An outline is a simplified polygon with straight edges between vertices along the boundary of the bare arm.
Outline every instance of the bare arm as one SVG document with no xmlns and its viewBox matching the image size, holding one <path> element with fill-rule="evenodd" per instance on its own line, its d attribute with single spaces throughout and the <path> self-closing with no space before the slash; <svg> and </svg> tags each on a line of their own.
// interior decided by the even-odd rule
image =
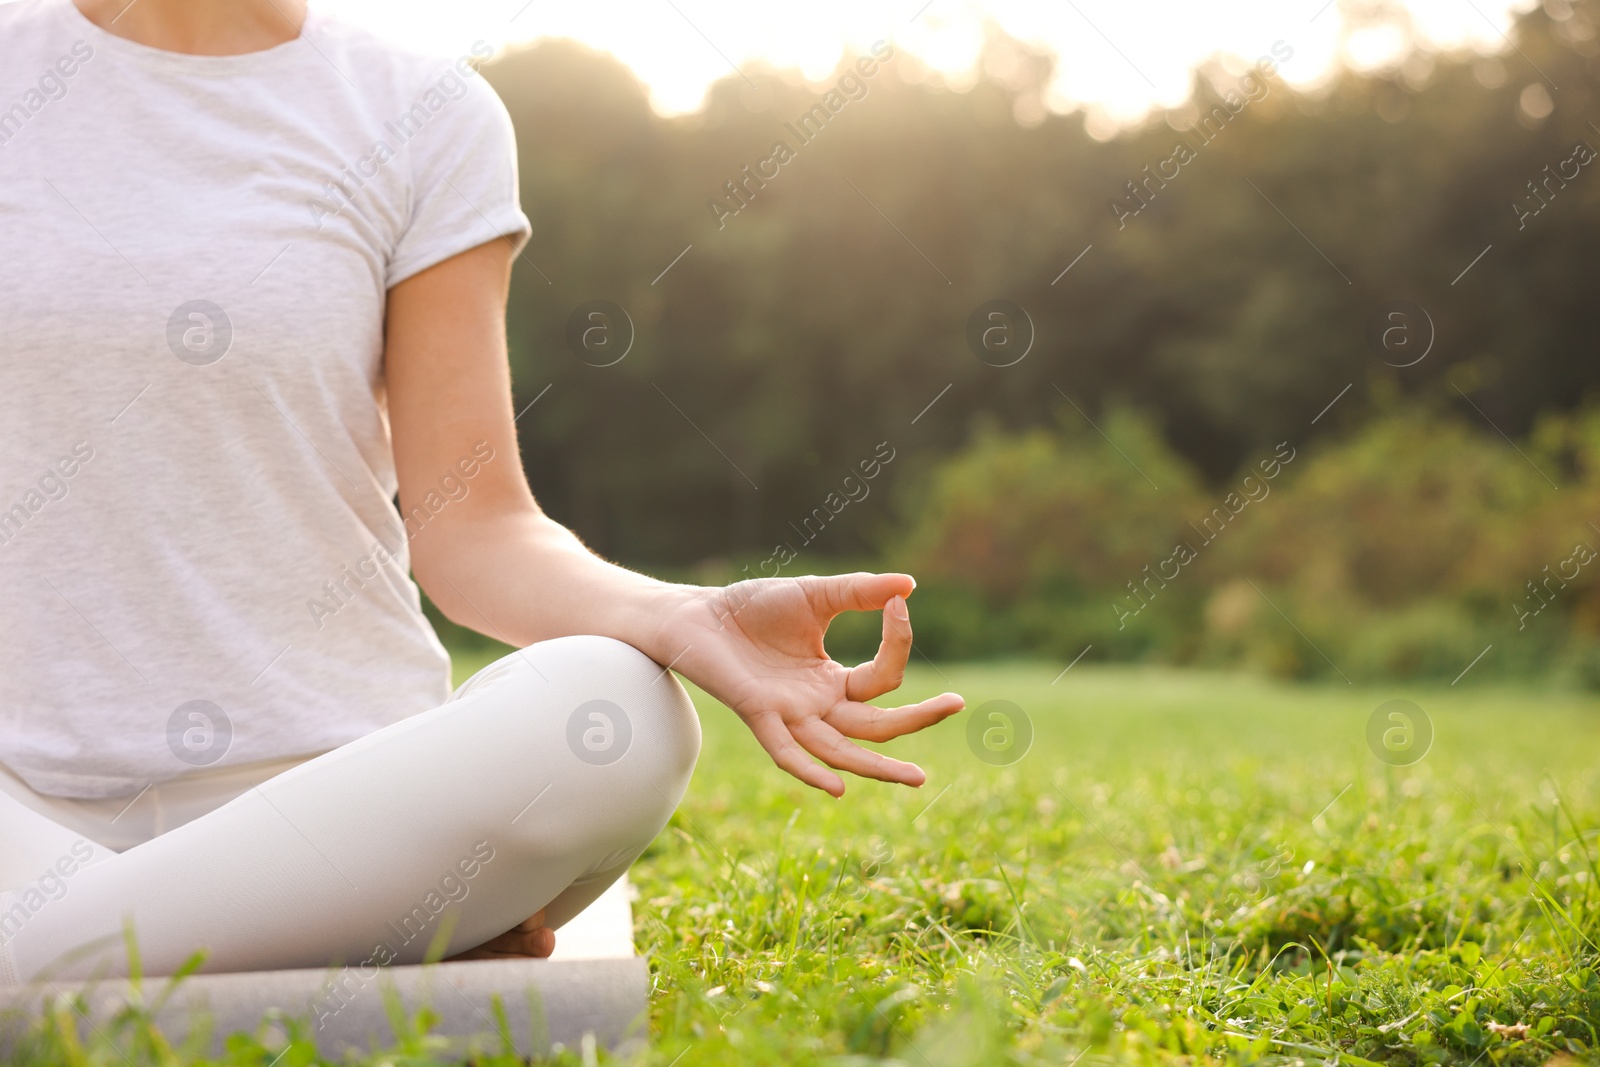
<svg viewBox="0 0 1600 1067">
<path fill-rule="evenodd" d="M 920 768 L 853 745 L 847 738 L 885 740 L 929 726 L 964 706 L 953 693 L 901 709 L 879 709 L 863 703 L 899 686 L 912 637 L 904 602 L 916 583 L 903 574 L 753 580 L 722 589 L 666 584 L 602 560 L 540 509 L 524 478 L 516 443 L 504 325 L 511 259 L 508 243 L 496 239 L 415 275 L 391 290 L 387 318 L 386 375 L 402 513 L 409 515 L 448 474 L 460 478 L 460 463 L 493 451 L 468 482 L 468 492 L 433 512 L 411 541 L 413 572 L 423 588 L 449 619 L 517 646 L 572 633 L 619 638 L 685 675 L 739 713 L 777 763 L 796 777 L 838 796 L 844 781 L 807 757 L 807 753 L 840 770 L 916 786 L 925 780 Z M 851 669 L 832 661 L 823 649 L 823 634 L 832 617 L 845 610 L 884 610 L 884 642 L 875 660 Z"/>
<path fill-rule="evenodd" d="M 390 294 L 387 322 L 386 373 L 402 515 L 419 506 L 452 473 L 468 487 L 464 498 L 448 502 L 424 524 L 417 523 L 411 545 L 415 577 L 437 606 L 453 621 L 518 646 L 566 634 L 586 633 L 618 637 L 659 659 L 660 650 L 645 647 L 647 619 L 684 591 L 603 561 L 586 549 L 575 535 L 543 514 L 529 489 L 520 464 L 514 428 L 504 323 L 511 255 L 506 242 L 497 239 L 401 282 Z M 483 454 L 480 444 L 487 441 L 493 456 L 470 480 L 461 478 L 458 462 Z"/>
</svg>

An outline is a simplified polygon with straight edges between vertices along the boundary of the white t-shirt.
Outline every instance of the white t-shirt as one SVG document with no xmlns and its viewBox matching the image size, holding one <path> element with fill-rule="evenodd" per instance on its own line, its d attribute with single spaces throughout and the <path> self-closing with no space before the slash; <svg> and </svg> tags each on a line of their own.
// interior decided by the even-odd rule
<svg viewBox="0 0 1600 1067">
<path fill-rule="evenodd" d="M 383 319 L 387 289 L 428 266 L 502 235 L 519 249 L 531 229 L 518 204 L 514 135 L 503 104 L 466 60 L 411 55 L 312 11 L 298 40 L 240 56 L 192 56 L 151 49 L 102 31 L 66 0 L 0 3 L 0 760 L 39 792 L 84 798 L 133 794 L 149 783 L 216 767 L 322 752 L 440 703 L 448 694 L 448 658 L 420 611 L 400 516 L 383 387 Z M 518 462 L 481 451 L 440 472 L 429 506 L 449 507 L 487 462 Z"/>
</svg>

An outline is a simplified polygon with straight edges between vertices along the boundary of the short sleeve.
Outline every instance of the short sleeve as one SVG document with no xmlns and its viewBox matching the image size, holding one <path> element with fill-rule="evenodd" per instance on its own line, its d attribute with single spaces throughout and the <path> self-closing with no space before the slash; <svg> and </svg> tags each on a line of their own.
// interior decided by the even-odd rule
<svg viewBox="0 0 1600 1067">
<path fill-rule="evenodd" d="M 497 94 L 480 75 L 465 79 L 466 91 L 455 101 L 445 97 L 439 113 L 408 144 L 413 185 L 409 219 L 388 260 L 386 289 L 446 259 L 501 236 L 509 237 L 514 254 L 520 251 L 532 232 L 530 222 L 520 207 L 515 136 L 510 117 Z"/>
</svg>

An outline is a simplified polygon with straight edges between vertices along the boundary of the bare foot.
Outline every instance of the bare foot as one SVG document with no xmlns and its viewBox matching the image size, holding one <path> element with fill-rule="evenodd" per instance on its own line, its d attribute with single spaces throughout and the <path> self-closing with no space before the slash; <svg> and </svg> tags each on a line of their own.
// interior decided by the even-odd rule
<svg viewBox="0 0 1600 1067">
<path fill-rule="evenodd" d="M 538 913 L 506 932 L 476 947 L 449 958 L 446 962 L 490 959 L 545 958 L 551 955 L 555 946 L 555 935 L 553 931 L 545 927 L 545 911 L 541 909 Z"/>
</svg>

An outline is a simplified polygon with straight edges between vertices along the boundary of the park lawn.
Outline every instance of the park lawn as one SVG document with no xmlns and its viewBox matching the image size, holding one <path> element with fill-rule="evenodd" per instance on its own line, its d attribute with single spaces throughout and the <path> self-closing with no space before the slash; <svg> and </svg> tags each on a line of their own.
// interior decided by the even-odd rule
<svg viewBox="0 0 1600 1067">
<path fill-rule="evenodd" d="M 1568 692 L 1458 687 L 1414 689 L 1284 685 L 1249 676 L 1079 665 L 1062 676 L 1061 665 L 920 666 L 901 692 L 908 700 L 955 688 L 975 710 L 996 699 L 1021 707 L 1034 727 L 1031 748 L 1010 766 L 985 762 L 968 743 L 968 713 L 885 748 L 925 766 L 930 780 L 920 791 L 851 779 L 842 801 L 805 788 L 777 770 L 730 711 L 697 693 L 706 739 L 693 786 L 671 824 L 634 868 L 636 937 L 654 972 L 648 1064 L 955 1064 L 1275 1062 L 1542 1064 L 1561 1054 L 1597 1063 L 1600 992 L 1594 827 L 1600 824 L 1600 698 Z M 1437 735 L 1427 755 L 1409 767 L 1381 763 L 1366 740 L 1374 708 L 1403 697 L 1425 710 Z M 141 1038 L 127 1055 L 91 1044 L 87 1058 L 46 1056 L 32 1062 L 167 1063 Z M 229 1062 L 267 1065 L 279 1051 L 242 1040 Z M 279 1067 L 309 1063 L 310 1047 L 295 1044 Z M 375 1062 L 416 1062 L 421 1042 Z"/>
<path fill-rule="evenodd" d="M 778 773 L 729 711 L 701 699 L 706 740 L 695 782 L 677 818 L 636 869 L 639 944 L 655 963 L 653 1063 L 864 1063 L 886 1058 L 913 1065 L 1229 1060 L 1543 1063 L 1562 1052 L 1593 1061 L 1600 1015 L 1594 911 L 1600 701 L 1586 695 L 1461 688 L 1407 691 L 1276 684 L 1253 677 L 1080 666 L 1061 677 L 1059 664 L 916 669 L 904 689 L 909 699 L 955 688 L 978 710 L 989 700 L 1014 701 L 1034 723 L 1033 748 L 1012 766 L 993 766 L 974 756 L 963 716 L 888 747 L 929 771 L 921 791 L 852 780 L 842 801 L 808 790 Z M 1430 753 L 1409 768 L 1386 765 L 1368 748 L 1368 718 L 1379 705 L 1398 696 L 1420 705 L 1437 731 Z"/>
</svg>

